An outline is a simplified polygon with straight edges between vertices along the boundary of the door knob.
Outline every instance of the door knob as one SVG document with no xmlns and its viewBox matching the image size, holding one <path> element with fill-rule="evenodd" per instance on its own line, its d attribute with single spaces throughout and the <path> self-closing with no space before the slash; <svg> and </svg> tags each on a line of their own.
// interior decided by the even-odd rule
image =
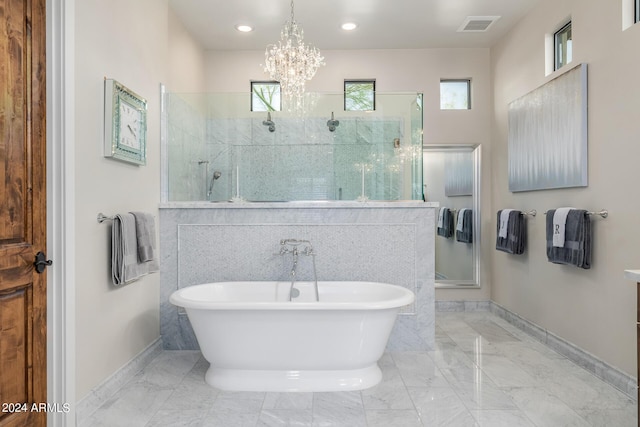
<svg viewBox="0 0 640 427">
<path fill-rule="evenodd" d="M 36 271 L 36 272 L 40 274 L 44 272 L 45 268 L 52 265 L 52 260 L 48 260 L 46 259 L 46 255 L 42 252 L 38 252 L 35 257 L 35 261 L 34 264 Z"/>
</svg>

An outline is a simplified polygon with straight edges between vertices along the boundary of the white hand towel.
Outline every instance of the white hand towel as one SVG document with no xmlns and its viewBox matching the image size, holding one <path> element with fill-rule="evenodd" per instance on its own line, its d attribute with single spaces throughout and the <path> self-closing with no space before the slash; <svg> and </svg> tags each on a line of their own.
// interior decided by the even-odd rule
<svg viewBox="0 0 640 427">
<path fill-rule="evenodd" d="M 499 231 L 498 236 L 501 238 L 507 238 L 508 230 L 508 223 L 510 212 L 511 212 L 515 209 L 504 209 L 501 211 L 500 218 Z"/>
<path fill-rule="evenodd" d="M 458 210 L 457 221 L 456 230 L 461 232 L 463 231 L 464 219 L 464 212 L 468 209 L 463 209 L 465 208 Z"/>
<path fill-rule="evenodd" d="M 437 226 L 439 228 L 443 228 L 444 222 L 444 213 L 447 208 L 443 207 L 441 207 L 439 211 L 439 214 Z"/>
<path fill-rule="evenodd" d="M 553 247 L 564 247 L 565 241 L 565 231 L 567 216 L 570 210 L 575 208 L 559 208 L 555 210 L 553 218 Z"/>
</svg>

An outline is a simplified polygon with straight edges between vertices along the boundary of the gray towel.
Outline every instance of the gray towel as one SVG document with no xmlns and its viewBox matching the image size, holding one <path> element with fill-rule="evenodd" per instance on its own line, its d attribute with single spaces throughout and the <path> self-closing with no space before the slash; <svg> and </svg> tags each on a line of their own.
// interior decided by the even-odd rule
<svg viewBox="0 0 640 427">
<path fill-rule="evenodd" d="M 464 243 L 473 243 L 473 213 L 472 209 L 463 209 L 463 211 L 459 218 L 459 221 L 462 220 L 462 226 L 457 227 L 456 232 L 456 241 Z"/>
<path fill-rule="evenodd" d="M 553 263 L 572 265 L 588 270 L 591 266 L 591 229 L 590 218 L 586 210 L 574 209 L 568 212 L 565 228 L 564 247 L 553 247 L 553 219 L 555 210 L 550 210 L 547 212 L 546 225 L 547 256 L 549 261 Z"/>
<path fill-rule="evenodd" d="M 138 260 L 142 263 L 152 261 L 155 256 L 155 227 L 154 218 L 152 214 L 141 212 L 130 212 L 135 218 Z"/>
<path fill-rule="evenodd" d="M 443 217 L 442 226 L 437 227 L 437 235 L 447 238 L 453 237 L 455 229 L 454 224 L 454 219 L 451 210 L 445 207 L 441 207 Z"/>
<path fill-rule="evenodd" d="M 138 253 L 136 233 L 135 218 L 133 214 L 120 214 L 114 216 L 112 228 L 112 280 L 115 286 L 119 286 L 130 283 L 151 272 L 158 271 L 158 264 L 156 260 L 143 263 L 138 263 Z"/>
<path fill-rule="evenodd" d="M 525 218 L 522 212 L 518 210 L 510 210 L 507 225 L 507 237 L 500 237 L 500 225 L 502 210 L 497 212 L 497 226 L 496 249 L 511 254 L 523 254 L 526 246 L 526 227 Z"/>
</svg>

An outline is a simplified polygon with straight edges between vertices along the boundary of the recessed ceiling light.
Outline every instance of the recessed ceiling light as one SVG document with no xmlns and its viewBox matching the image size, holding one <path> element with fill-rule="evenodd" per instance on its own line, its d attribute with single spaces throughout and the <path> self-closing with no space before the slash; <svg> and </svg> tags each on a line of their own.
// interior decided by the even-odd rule
<svg viewBox="0 0 640 427">
<path fill-rule="evenodd" d="M 352 22 L 348 22 L 341 25 L 341 28 L 346 31 L 351 31 L 356 29 L 358 25 Z"/>
<path fill-rule="evenodd" d="M 253 31 L 253 27 L 246 25 L 241 24 L 235 26 L 236 30 L 240 31 L 241 32 L 249 32 Z"/>
</svg>

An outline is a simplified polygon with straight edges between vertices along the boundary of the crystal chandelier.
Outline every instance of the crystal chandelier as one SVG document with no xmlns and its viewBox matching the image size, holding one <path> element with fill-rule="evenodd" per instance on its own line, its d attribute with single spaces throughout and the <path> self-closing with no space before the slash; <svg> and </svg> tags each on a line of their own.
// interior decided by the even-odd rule
<svg viewBox="0 0 640 427">
<path fill-rule="evenodd" d="M 273 44 L 268 45 L 265 52 L 265 62 L 264 71 L 269 73 L 270 78 L 280 83 L 282 96 L 286 103 L 287 109 L 301 111 L 304 107 L 305 82 L 313 77 L 320 66 L 325 65 L 323 57 L 315 47 L 305 44 L 303 40 L 304 35 L 302 29 L 296 22 L 294 18 L 294 4 L 291 0 L 291 15 L 290 20 L 286 22 L 281 32 L 280 40 L 277 45 Z"/>
</svg>

